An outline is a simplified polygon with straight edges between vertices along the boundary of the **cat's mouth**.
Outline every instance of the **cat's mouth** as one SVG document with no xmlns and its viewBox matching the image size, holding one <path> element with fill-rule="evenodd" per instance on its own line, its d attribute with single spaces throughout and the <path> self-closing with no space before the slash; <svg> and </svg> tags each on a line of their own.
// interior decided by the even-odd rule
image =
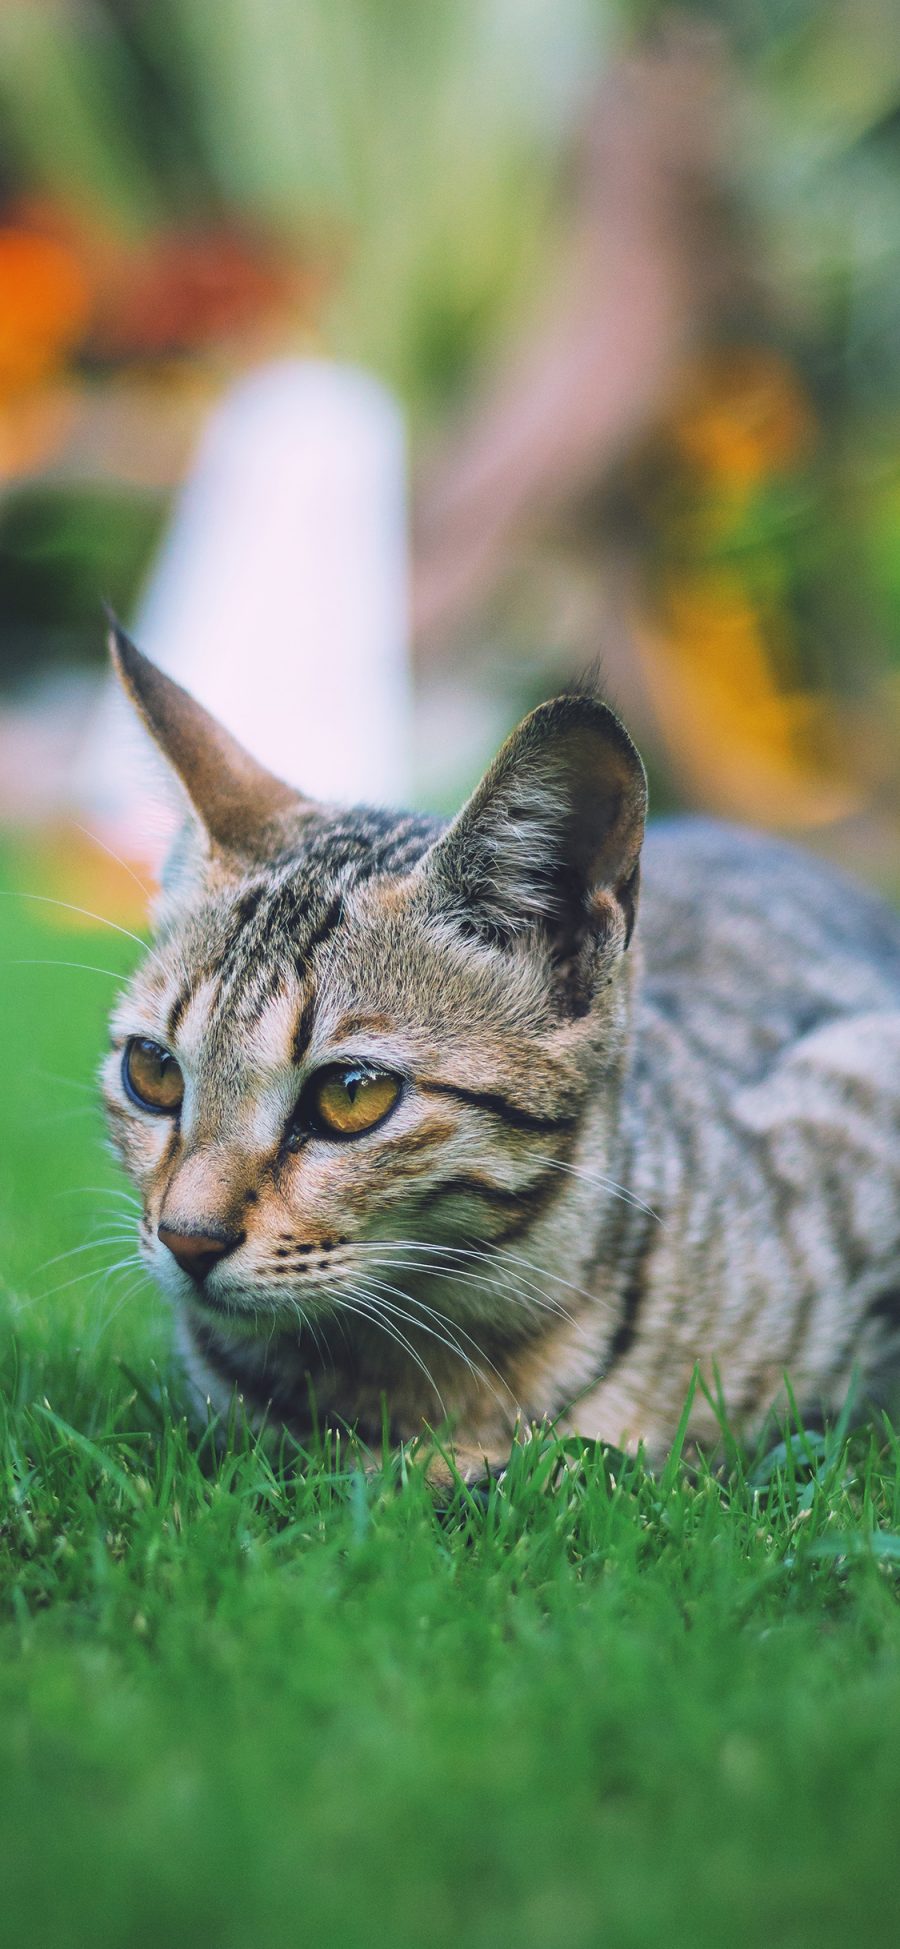
<svg viewBox="0 0 900 1949">
<path fill-rule="evenodd" d="M 216 1320 L 223 1328 L 227 1327 L 243 1337 L 258 1335 L 282 1323 L 275 1319 L 274 1309 L 247 1296 L 239 1289 L 232 1289 L 225 1293 L 217 1293 L 206 1286 L 192 1284 L 190 1290 L 180 1295 L 180 1303 L 199 1319 Z"/>
<path fill-rule="evenodd" d="M 211 1315 L 224 1324 L 260 1334 L 267 1334 L 274 1330 L 297 1330 L 310 1306 L 310 1296 L 305 1292 L 303 1312 L 286 1289 L 274 1291 L 262 1281 L 258 1286 L 249 1281 L 216 1287 L 214 1276 L 198 1281 L 185 1279 L 178 1297 L 181 1302 L 202 1315 Z"/>
<path fill-rule="evenodd" d="M 151 1251 L 148 1255 L 150 1270 L 171 1301 L 206 1316 L 212 1315 L 223 1322 L 258 1328 L 269 1314 L 270 1305 L 262 1294 L 255 1295 L 250 1284 L 224 1283 L 212 1272 L 198 1277 L 169 1262 L 169 1254 L 154 1255 Z"/>
</svg>

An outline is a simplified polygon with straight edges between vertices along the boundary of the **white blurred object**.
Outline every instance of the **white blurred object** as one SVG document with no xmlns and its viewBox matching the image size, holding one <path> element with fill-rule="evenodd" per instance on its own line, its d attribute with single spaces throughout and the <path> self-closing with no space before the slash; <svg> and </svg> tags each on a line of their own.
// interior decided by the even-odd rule
<svg viewBox="0 0 900 1949">
<path fill-rule="evenodd" d="M 402 804 L 408 792 L 411 696 L 408 643 L 405 445 L 401 416 L 392 398 L 364 372 L 317 361 L 281 361 L 237 384 L 211 418 L 131 632 L 139 646 L 222 720 L 260 762 L 313 797 Z M 160 773 L 147 741 L 111 680 L 77 767 L 76 794 L 82 806 L 131 852 L 155 863 L 171 819 L 160 800 Z"/>
</svg>

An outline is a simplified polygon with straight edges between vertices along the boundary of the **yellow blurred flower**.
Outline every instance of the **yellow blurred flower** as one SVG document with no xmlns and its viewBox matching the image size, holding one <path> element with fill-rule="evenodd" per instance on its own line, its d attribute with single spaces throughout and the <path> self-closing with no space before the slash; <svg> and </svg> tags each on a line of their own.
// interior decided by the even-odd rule
<svg viewBox="0 0 900 1949">
<path fill-rule="evenodd" d="M 711 570 L 668 582 L 657 620 L 637 622 L 636 639 L 674 768 L 690 800 L 731 816 L 766 825 L 806 828 L 847 816 L 859 806 L 860 790 L 835 767 L 837 743 L 827 701 L 810 693 L 784 688 L 777 679 L 777 621 L 763 618 L 752 606 L 740 578 L 728 570 Z"/>
<path fill-rule="evenodd" d="M 800 464 L 809 454 L 815 438 L 815 421 L 811 406 L 794 371 L 782 356 L 769 348 L 750 346 L 724 349 L 708 358 L 689 384 L 667 428 L 670 436 L 685 462 L 713 479 L 722 489 L 744 494 L 768 476 Z"/>
</svg>

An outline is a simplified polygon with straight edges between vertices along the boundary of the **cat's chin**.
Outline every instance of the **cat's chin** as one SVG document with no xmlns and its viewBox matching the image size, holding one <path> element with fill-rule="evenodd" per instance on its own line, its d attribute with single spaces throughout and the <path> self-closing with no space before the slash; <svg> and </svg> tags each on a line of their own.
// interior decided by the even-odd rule
<svg viewBox="0 0 900 1949">
<path fill-rule="evenodd" d="M 190 1292 L 180 1295 L 178 1302 L 192 1319 L 208 1324 L 214 1320 L 219 1327 L 232 1329 L 243 1337 L 269 1333 L 273 1326 L 287 1325 L 287 1314 L 273 1303 L 254 1299 L 239 1291 L 221 1294 L 194 1287 Z"/>
<path fill-rule="evenodd" d="M 296 1341 L 309 1323 L 311 1309 L 307 1300 L 302 1313 L 281 1291 L 235 1287 L 222 1293 L 206 1287 L 191 1286 L 191 1290 L 178 1296 L 177 1303 L 192 1321 L 207 1328 L 214 1324 L 219 1332 L 225 1332 L 243 1340 L 255 1339 L 270 1343 L 274 1335 Z M 323 1323 L 323 1313 L 319 1309 L 314 1313 L 318 1323 Z M 325 1310 L 329 1315 L 332 1310 L 330 1304 Z"/>
</svg>

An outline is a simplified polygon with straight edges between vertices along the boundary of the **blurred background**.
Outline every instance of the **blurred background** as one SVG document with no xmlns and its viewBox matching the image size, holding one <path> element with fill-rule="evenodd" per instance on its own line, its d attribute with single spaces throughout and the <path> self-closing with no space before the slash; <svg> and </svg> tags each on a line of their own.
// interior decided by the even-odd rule
<svg viewBox="0 0 900 1949">
<path fill-rule="evenodd" d="M 284 376 L 354 368 L 386 408 L 384 469 L 369 473 L 369 496 L 391 496 L 392 524 L 367 502 L 359 518 L 384 567 L 362 567 L 352 535 L 326 573 L 357 592 L 364 622 L 326 616 L 317 642 L 291 619 L 304 612 L 304 484 L 285 481 L 277 569 L 259 577 L 269 655 L 248 643 L 258 694 L 294 664 L 315 684 L 334 660 L 340 679 L 312 710 L 319 746 L 342 745 L 341 687 L 383 714 L 368 737 L 387 757 L 364 777 L 366 791 L 451 809 L 517 716 L 568 680 L 595 669 L 646 754 L 655 809 L 696 808 L 796 834 L 890 889 L 900 885 L 900 18 L 895 0 L 718 0 L 694 11 L 626 0 L 122 0 L 2 0 L 0 33 L 0 816 L 33 863 L 31 882 L 106 912 L 140 911 L 143 895 L 103 851 L 141 852 L 112 802 L 91 818 L 92 791 L 118 735 L 104 722 L 102 597 L 155 640 L 189 634 L 214 672 L 237 563 L 253 583 L 254 526 L 269 522 L 265 489 L 218 525 L 181 492 L 202 454 L 204 508 L 216 504 L 207 428 L 256 374 Z M 392 582 L 378 636 L 342 664 L 341 631 L 365 630 L 370 573 Z M 365 769 L 349 732 L 332 770 L 351 797 Z M 252 411 L 220 464 L 247 477 Z M 196 620 L 207 589 L 209 632 Z"/>
</svg>

